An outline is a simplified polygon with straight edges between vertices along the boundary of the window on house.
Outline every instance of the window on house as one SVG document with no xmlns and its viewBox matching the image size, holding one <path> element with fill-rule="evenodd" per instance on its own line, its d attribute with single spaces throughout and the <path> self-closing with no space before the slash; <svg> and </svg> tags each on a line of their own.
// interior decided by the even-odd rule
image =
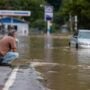
<svg viewBox="0 0 90 90">
<path fill-rule="evenodd" d="M 10 26 L 12 25 L 8 25 L 8 31 L 11 29 L 15 29 L 17 32 L 17 26 L 16 25 Z"/>
<path fill-rule="evenodd" d="M 17 26 L 15 26 L 17 25 L 13 26 L 16 31 L 17 31 Z"/>
</svg>

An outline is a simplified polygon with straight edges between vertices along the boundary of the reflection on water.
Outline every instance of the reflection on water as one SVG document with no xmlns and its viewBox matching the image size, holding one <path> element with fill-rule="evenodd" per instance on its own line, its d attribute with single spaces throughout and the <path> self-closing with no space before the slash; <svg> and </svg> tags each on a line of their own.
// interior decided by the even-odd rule
<svg viewBox="0 0 90 90">
<path fill-rule="evenodd" d="M 24 58 L 27 57 L 27 56 L 29 52 L 29 46 L 28 39 L 30 38 L 23 36 L 17 38 L 19 38 L 18 50 L 20 54 L 20 58 Z"/>
<path fill-rule="evenodd" d="M 29 45 L 29 41 L 30 41 L 29 37 L 24 36 L 20 36 L 19 38 L 18 36 L 19 42 L 17 44 L 17 50 L 19 53 L 19 60 L 15 60 L 13 63 L 13 64 L 18 65 L 24 65 L 24 66 L 28 63 L 30 63 L 29 58 L 30 58 L 29 53 L 30 55 L 29 48 L 30 48 Z"/>
<path fill-rule="evenodd" d="M 89 90 L 90 88 L 90 62 L 89 60 L 90 56 L 90 52 L 89 50 L 81 49 L 75 50 L 77 49 L 72 49 L 68 47 L 67 39 L 61 39 L 55 38 L 52 36 L 47 37 L 45 36 L 40 37 L 34 36 L 36 37 L 30 37 L 30 47 L 29 45 L 28 47 L 26 43 L 24 43 L 24 47 L 22 44 L 21 46 L 23 49 L 21 53 L 26 55 L 22 55 L 21 57 L 26 58 L 28 57 L 29 58 L 28 61 L 33 63 L 31 64 L 34 65 L 37 71 L 38 70 L 41 74 L 42 72 L 42 75 L 45 79 L 46 86 L 52 90 Z"/>
<path fill-rule="evenodd" d="M 78 63 L 77 62 L 78 74 L 77 72 L 78 81 L 80 88 L 80 90 L 89 90 L 90 88 L 89 84 L 90 86 L 90 59 L 89 61 L 90 57 L 90 49 L 79 49 L 77 50 L 73 49 L 72 52 L 75 56 L 76 55 Z"/>
<path fill-rule="evenodd" d="M 44 58 L 45 56 L 45 61 L 50 62 L 52 62 L 52 48 L 51 50 L 53 42 L 52 41 L 52 36 L 49 34 L 48 33 L 45 37 L 44 52 L 45 54 Z"/>
<path fill-rule="evenodd" d="M 90 86 L 90 49 L 79 49 L 77 52 L 78 64 L 82 66 L 82 67 L 78 69 L 79 74 L 78 72 L 78 78 L 81 82 L 80 83 L 81 87 L 85 89 L 83 90 L 89 90 L 90 88 L 89 84 Z"/>
<path fill-rule="evenodd" d="M 77 53 L 78 55 L 78 62 L 81 64 L 89 64 L 90 66 L 90 49 L 80 49 L 80 51 L 79 49 Z"/>
</svg>

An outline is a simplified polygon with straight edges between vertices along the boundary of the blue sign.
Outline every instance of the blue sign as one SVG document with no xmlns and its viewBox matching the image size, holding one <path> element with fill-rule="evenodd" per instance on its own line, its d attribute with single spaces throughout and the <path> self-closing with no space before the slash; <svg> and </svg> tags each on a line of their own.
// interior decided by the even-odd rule
<svg viewBox="0 0 90 90">
<path fill-rule="evenodd" d="M 7 16 L 30 16 L 31 14 L 31 12 L 29 11 L 21 11 L 17 10 L 19 11 L 15 10 L 0 10 L 0 15 Z"/>
<path fill-rule="evenodd" d="M 53 18 L 53 7 L 51 6 L 45 6 L 44 15 L 45 22 L 46 21 L 54 19 Z"/>
<path fill-rule="evenodd" d="M 46 20 L 52 20 L 52 17 L 48 15 L 46 15 Z"/>
</svg>

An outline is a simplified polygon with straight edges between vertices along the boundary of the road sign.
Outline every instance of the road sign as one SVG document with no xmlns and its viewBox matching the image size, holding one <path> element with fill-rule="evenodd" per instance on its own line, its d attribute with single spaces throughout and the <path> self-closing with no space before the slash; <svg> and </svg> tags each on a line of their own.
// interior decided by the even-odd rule
<svg viewBox="0 0 90 90">
<path fill-rule="evenodd" d="M 44 13 L 44 17 L 45 21 L 52 20 L 53 18 L 53 7 L 49 5 L 50 6 L 45 6 L 44 10 L 45 8 Z"/>
<path fill-rule="evenodd" d="M 25 11 L 13 10 L 0 10 L 0 15 L 5 16 L 30 16 L 31 14 L 31 12 L 29 11 Z"/>
</svg>

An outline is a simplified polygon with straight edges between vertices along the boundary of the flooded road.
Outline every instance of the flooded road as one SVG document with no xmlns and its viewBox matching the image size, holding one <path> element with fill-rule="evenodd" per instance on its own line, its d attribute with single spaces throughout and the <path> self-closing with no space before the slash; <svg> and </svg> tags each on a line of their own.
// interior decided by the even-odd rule
<svg viewBox="0 0 90 90">
<path fill-rule="evenodd" d="M 45 86 L 49 88 L 51 90 L 90 90 L 90 50 L 88 49 L 79 49 L 77 50 L 69 47 L 68 44 L 68 39 L 56 38 L 55 38 L 50 35 L 51 36 L 38 37 L 40 36 L 31 36 L 30 39 L 29 44 L 30 42 L 29 53 L 29 58 L 32 66 L 33 65 L 36 69 L 36 70 L 40 72 L 41 76 L 45 79 L 40 81 L 45 84 Z"/>
<path fill-rule="evenodd" d="M 0 90 L 86 90 L 90 90 L 90 49 L 80 49 L 70 48 L 68 45 L 68 39 L 60 36 L 58 37 L 50 35 L 38 36 L 40 35 L 34 35 L 36 36 L 24 37 L 19 37 L 19 43 L 18 50 L 20 54 L 20 56 L 19 60 L 14 61 L 12 64 L 16 66 L 19 66 L 19 69 L 18 67 L 14 69 L 9 68 L 5 67 L 0 67 L 0 75 L 2 79 L 0 79 L 0 86 Z M 5 88 L 1 89 L 3 87 Z M 9 85 L 8 83 L 9 81 Z M 4 72 L 5 71 L 7 72 Z M 7 88 L 8 86 L 8 89 Z"/>
</svg>

